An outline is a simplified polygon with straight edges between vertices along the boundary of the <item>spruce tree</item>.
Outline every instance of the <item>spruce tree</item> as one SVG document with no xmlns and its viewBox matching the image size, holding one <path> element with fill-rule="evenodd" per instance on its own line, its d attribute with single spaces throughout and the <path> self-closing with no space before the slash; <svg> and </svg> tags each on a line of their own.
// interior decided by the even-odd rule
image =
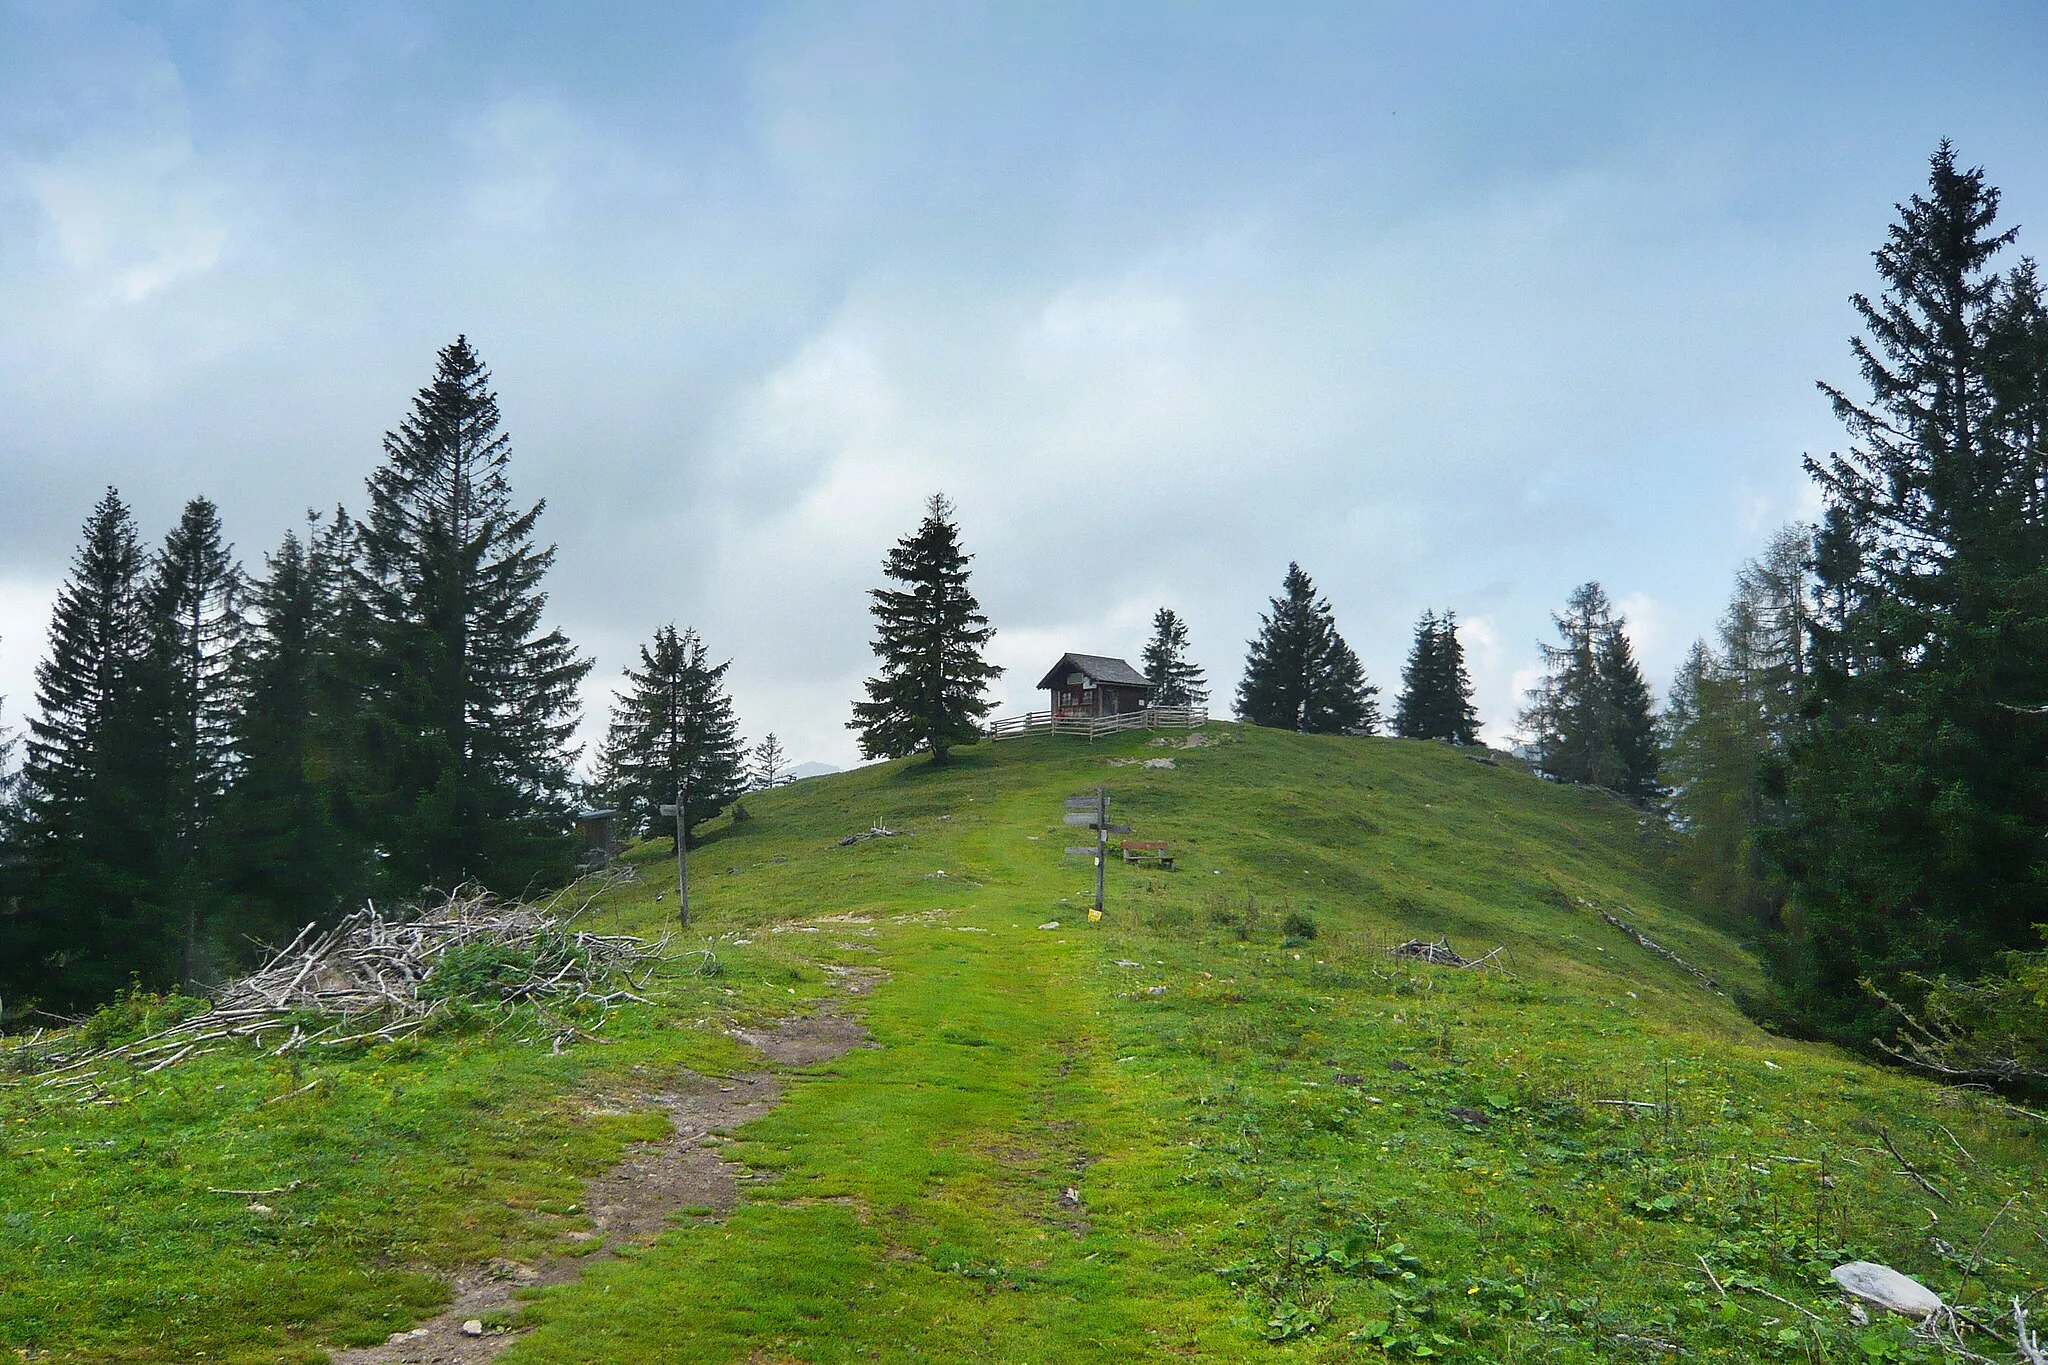
<svg viewBox="0 0 2048 1365">
<path fill-rule="evenodd" d="M 1205 703 L 1209 696 L 1203 671 L 1187 659 L 1188 635 L 1186 624 L 1171 608 L 1160 607 L 1153 618 L 1153 635 L 1144 648 L 1142 658 L 1144 675 L 1152 686 L 1151 701 L 1156 706 L 1187 707 Z"/>
<path fill-rule="evenodd" d="M 1622 619 L 1618 617 L 1607 623 L 1597 644 L 1598 684 L 1610 726 L 1611 762 L 1603 767 L 1603 773 L 1612 775 L 1601 784 L 1637 801 L 1653 801 L 1664 791 L 1659 781 L 1659 753 L 1653 695 L 1635 659 Z"/>
<path fill-rule="evenodd" d="M 1357 656 L 1337 631 L 1329 602 L 1318 597 L 1312 581 L 1299 565 L 1290 563 L 1280 596 L 1270 600 L 1271 612 L 1260 617 L 1260 633 L 1249 643 L 1244 675 L 1237 688 L 1236 711 L 1240 718 L 1251 723 L 1312 733 L 1370 734 L 1379 722 L 1376 687 L 1368 684 Z"/>
<path fill-rule="evenodd" d="M 1607 595 L 1598 583 L 1590 582 L 1574 590 L 1563 613 L 1552 617 L 1560 635 L 1559 644 L 1540 646 L 1547 671 L 1520 717 L 1541 772 L 1556 781 L 1604 787 L 1642 801 L 1659 795 L 1658 754 L 1652 699 L 1625 632 L 1625 619 L 1615 615 Z"/>
<path fill-rule="evenodd" d="M 1403 691 L 1398 699 L 1394 728 L 1399 737 L 1434 739 L 1466 745 L 1478 743 L 1478 720 L 1472 704 L 1472 685 L 1465 666 L 1462 645 L 1457 636 L 1455 614 L 1447 611 L 1441 618 L 1427 609 L 1420 619 L 1403 674 Z"/>
<path fill-rule="evenodd" d="M 884 574 L 902 587 L 870 590 L 877 633 L 872 647 L 880 663 L 880 673 L 866 682 L 867 700 L 855 703 L 848 728 L 858 731 L 864 758 L 896 758 L 929 749 L 934 764 L 945 764 L 950 747 L 974 744 L 981 736 L 980 724 L 993 705 L 984 698 L 985 687 L 1004 671 L 984 659 L 982 652 L 995 633 L 968 586 L 970 557 L 961 548 L 952 504 L 936 493 L 928 502 L 924 519 L 914 533 L 898 541 L 884 561 Z"/>
<path fill-rule="evenodd" d="M 373 826 L 391 878 L 402 890 L 474 880 L 498 889 L 522 891 L 537 877 L 566 877 L 573 854 L 568 828 L 576 686 L 589 669 L 559 630 L 544 630 L 544 579 L 556 552 L 532 543 L 543 504 L 517 508 L 508 477 L 510 448 L 485 366 L 464 337 L 440 351 L 434 380 L 417 394 L 409 416 L 385 438 L 385 462 L 369 480 L 369 514 L 358 524 L 359 556 L 351 577 L 362 606 L 359 751 Z"/>
<path fill-rule="evenodd" d="M 660 807 L 683 797 L 686 836 L 741 795 L 745 788 L 745 760 L 732 704 L 723 687 L 730 661 L 712 665 L 705 645 L 692 628 L 679 633 L 670 624 L 657 631 L 650 645 L 640 646 L 640 668 L 624 670 L 628 686 L 615 701 L 600 762 L 599 785 L 631 826 L 644 834 L 674 834 L 674 819 L 660 815 Z"/>
<path fill-rule="evenodd" d="M 296 930 L 307 922 L 330 923 L 367 884 L 366 855 L 336 818 L 337 746 L 345 742 L 345 723 L 326 713 L 336 689 L 330 675 L 344 595 L 338 564 L 317 548 L 345 518 L 323 527 L 312 518 L 306 542 L 290 532 L 266 562 L 266 574 L 250 586 L 249 605 L 253 611 L 235 660 L 239 706 L 232 725 L 237 768 L 227 804 L 228 855 L 224 858 L 223 887 L 231 900 L 237 937 L 261 940 Z"/>
<path fill-rule="evenodd" d="M 176 907 L 180 926 L 179 982 L 190 988 L 199 975 L 202 931 L 217 905 L 221 810 L 231 768 L 231 722 L 237 707 L 231 668 L 241 625 L 242 575 L 223 536 L 216 507 L 204 497 L 191 500 L 154 560 L 143 599 L 149 637 L 143 679 L 145 711 L 158 746 L 161 787 L 154 797 L 163 827 L 163 862 L 157 894 Z"/>
<path fill-rule="evenodd" d="M 1914 979 L 1981 971 L 1997 952 L 2030 947 L 2048 873 L 2048 720 L 2048 518 L 2043 515 L 2048 347 L 2042 346 L 2040 286 L 2024 264 L 2002 275 L 1993 265 L 2015 232 L 1997 227 L 1998 193 L 1945 142 L 1932 157 L 1927 190 L 1906 202 L 1876 258 L 1882 293 L 1852 300 L 1865 329 L 1851 344 L 1867 397 L 1822 385 L 1852 439 L 1849 450 L 1806 462 L 1827 508 L 1815 549 L 1817 585 L 1809 687 L 1785 767 L 1786 824 L 1775 845 L 1793 887 L 1787 930 L 1767 959 L 1792 1011 L 1808 1026 L 1850 1043 L 1866 1043 L 1883 1013 L 1863 981 L 1911 1000 Z"/>
<path fill-rule="evenodd" d="M 93 511 L 54 610 L 47 654 L 36 669 L 37 711 L 30 723 L 15 844 L 19 888 L 15 912 L 0 924 L 0 990 L 40 999 L 47 1008 L 67 1008 L 104 1001 L 133 976 L 152 988 L 175 983 L 178 937 L 157 891 L 163 826 L 150 797 L 160 789 L 160 753 L 143 704 L 142 687 L 149 641 L 143 598 L 145 560 L 131 516 L 111 488 Z"/>
</svg>

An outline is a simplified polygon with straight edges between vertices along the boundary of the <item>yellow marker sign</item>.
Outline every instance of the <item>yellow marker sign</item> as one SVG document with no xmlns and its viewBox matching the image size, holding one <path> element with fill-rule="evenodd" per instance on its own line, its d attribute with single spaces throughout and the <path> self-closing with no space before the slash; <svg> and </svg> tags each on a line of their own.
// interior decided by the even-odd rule
<svg viewBox="0 0 2048 1365">
<path fill-rule="evenodd" d="M 1102 912 L 1091 908 L 1089 912 L 1089 917 L 1090 921 L 1100 921 L 1102 918 Z"/>
</svg>

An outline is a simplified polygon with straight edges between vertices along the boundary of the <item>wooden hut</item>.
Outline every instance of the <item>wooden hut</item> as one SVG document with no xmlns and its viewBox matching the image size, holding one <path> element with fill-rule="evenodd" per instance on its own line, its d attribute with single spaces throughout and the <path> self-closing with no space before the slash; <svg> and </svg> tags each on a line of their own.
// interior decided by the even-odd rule
<svg viewBox="0 0 2048 1365">
<path fill-rule="evenodd" d="M 1105 717 L 1139 711 L 1149 706 L 1153 685 L 1124 659 L 1071 653 L 1064 655 L 1037 686 L 1051 693 L 1049 710 L 1056 719 Z"/>
</svg>

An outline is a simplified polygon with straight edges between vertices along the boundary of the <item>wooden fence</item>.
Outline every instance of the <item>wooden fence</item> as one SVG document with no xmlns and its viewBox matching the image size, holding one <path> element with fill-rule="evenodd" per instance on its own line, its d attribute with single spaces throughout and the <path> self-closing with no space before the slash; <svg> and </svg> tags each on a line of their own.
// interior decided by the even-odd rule
<svg viewBox="0 0 2048 1365">
<path fill-rule="evenodd" d="M 1046 733 L 1077 736 L 1091 739 L 1126 731 L 1171 728 L 1192 728 L 1207 724 L 1208 716 L 1205 707 L 1168 707 L 1162 706 L 1105 716 L 1060 716 L 1054 713 L 1032 713 L 1000 719 L 990 724 L 985 732 L 990 739 L 999 740 L 1034 733 Z"/>
</svg>

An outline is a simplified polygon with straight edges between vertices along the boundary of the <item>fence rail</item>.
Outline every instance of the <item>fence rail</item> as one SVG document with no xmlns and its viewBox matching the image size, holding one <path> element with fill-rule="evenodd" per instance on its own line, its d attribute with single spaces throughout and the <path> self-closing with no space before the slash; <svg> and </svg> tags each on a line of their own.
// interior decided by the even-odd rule
<svg viewBox="0 0 2048 1365">
<path fill-rule="evenodd" d="M 1105 716 L 1063 716 L 1050 712 L 1035 712 L 1000 719 L 987 726 L 985 734 L 994 741 L 1034 733 L 1048 733 L 1093 739 L 1126 731 L 1171 728 L 1192 728 L 1207 724 L 1208 716 L 1205 707 L 1168 707 L 1162 706 Z"/>
</svg>

